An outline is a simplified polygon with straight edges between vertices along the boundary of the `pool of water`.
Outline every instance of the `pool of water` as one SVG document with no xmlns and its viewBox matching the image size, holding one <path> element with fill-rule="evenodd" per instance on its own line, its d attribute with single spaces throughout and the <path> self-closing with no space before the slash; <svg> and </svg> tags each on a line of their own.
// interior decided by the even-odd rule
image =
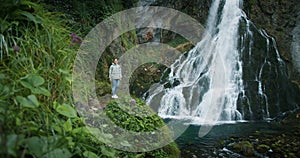
<svg viewBox="0 0 300 158">
<path fill-rule="evenodd" d="M 226 149 L 220 146 L 220 142 L 225 139 L 232 137 L 246 137 L 256 132 L 261 132 L 269 134 L 275 134 L 284 131 L 293 129 L 278 123 L 270 122 L 233 122 L 231 123 L 226 123 L 222 124 L 214 125 L 208 133 L 204 136 L 199 136 L 199 131 L 202 125 L 197 125 L 193 124 L 188 127 L 175 141 L 178 145 L 181 150 L 184 154 L 183 157 L 220 157 L 225 154 L 230 157 L 243 157 L 234 153 L 230 154 Z"/>
</svg>

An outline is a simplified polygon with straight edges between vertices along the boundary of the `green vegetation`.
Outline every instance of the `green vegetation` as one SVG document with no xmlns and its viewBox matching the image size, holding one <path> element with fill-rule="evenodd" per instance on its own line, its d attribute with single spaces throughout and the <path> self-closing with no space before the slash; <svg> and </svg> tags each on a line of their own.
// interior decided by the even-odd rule
<svg viewBox="0 0 300 158">
<path fill-rule="evenodd" d="M 159 117 L 152 111 L 150 109 L 144 102 L 138 99 L 134 99 L 130 102 L 131 101 L 116 101 L 114 100 L 107 104 L 106 109 L 106 113 L 109 118 L 117 125 L 123 128 L 128 130 L 132 130 L 138 132 L 147 132 L 156 130 L 158 128 L 163 127 L 164 124 L 162 119 Z M 139 115 L 134 115 L 134 114 L 138 114 Z"/>
<path fill-rule="evenodd" d="M 95 83 L 97 95 L 102 96 L 106 95 L 107 94 L 111 93 L 111 86 L 108 82 L 102 81 L 97 81 L 96 79 Z"/>
<path fill-rule="evenodd" d="M 68 21 L 68 25 L 72 26 L 73 29 L 79 31 L 85 35 L 94 27 L 104 19 L 112 15 L 113 14 L 118 12 L 135 6 L 138 0 L 130 0 L 126 1 L 118 0 L 97 0 L 99 1 L 91 0 L 80 1 L 78 0 L 42 0 L 48 5 L 46 6 L 50 11 L 55 12 L 61 12 L 65 14 L 66 19 L 73 19 Z"/>
<path fill-rule="evenodd" d="M 240 141 L 242 142 L 235 143 L 233 146 L 234 151 L 236 151 L 236 152 L 244 154 L 246 156 L 253 156 L 254 154 L 254 149 L 252 144 L 248 141 Z"/>
<path fill-rule="evenodd" d="M 166 43 L 168 44 L 168 45 L 175 48 L 176 47 L 181 44 L 183 44 L 189 42 L 188 40 L 181 36 L 180 35 L 176 35 L 174 39 L 173 39 Z"/>
<path fill-rule="evenodd" d="M 109 102 L 105 108 L 105 112 L 108 117 L 118 126 L 130 131 L 141 132 L 156 132 L 160 127 L 167 135 L 164 134 L 165 137 L 159 138 L 160 141 L 164 140 L 168 140 L 172 139 L 171 137 L 171 133 L 165 126 L 162 119 L 154 112 L 153 112 L 151 108 L 145 104 L 145 102 L 137 98 L 131 99 L 125 97 L 117 100 L 113 100 Z M 160 149 L 140 154 L 141 157 L 169 157 L 174 158 L 180 156 L 180 152 L 176 144 L 173 142 L 168 145 Z M 141 143 L 155 143 L 153 142 L 145 142 L 150 140 L 145 140 Z M 136 140 L 132 140 L 132 142 L 138 143 L 140 142 Z"/>
<path fill-rule="evenodd" d="M 103 140 L 95 138 L 95 133 L 92 132 L 98 129 L 85 126 L 85 118 L 79 117 L 76 110 L 71 91 L 73 62 L 82 40 L 80 36 L 84 35 L 89 28 L 83 22 L 79 24 L 67 14 L 57 13 L 47 11 L 43 5 L 24 0 L 6 0 L 1 2 L 0 13 L 0 107 L 0 157 L 89 157 L 87 158 L 99 157 L 178 157 L 179 153 L 177 146 L 173 143 L 163 148 L 147 153 L 132 153 L 117 150 L 104 144 L 110 135 L 104 135 Z M 127 130 L 144 131 L 143 127 L 151 130 L 158 126 L 164 124 L 158 116 L 153 114 L 148 118 L 142 118 L 145 124 L 137 124 L 140 120 L 132 116 L 123 114 L 131 119 L 128 120 L 132 126 L 126 126 Z M 108 83 L 102 81 L 96 82 L 98 88 L 104 86 L 103 94 L 110 90 Z M 111 102 L 107 107 L 107 114 L 110 110 L 117 109 L 116 102 Z M 88 26 L 92 27 L 98 20 L 90 21 L 93 17 L 88 20 Z M 118 11 L 118 9 L 112 7 L 111 10 Z M 108 115 L 113 119 L 116 115 Z M 137 104 L 143 104 L 139 100 Z M 78 11 L 76 15 L 83 12 Z M 120 126 L 125 127 L 122 122 Z M 72 1 L 64 1 L 66 3 Z M 81 15 L 84 17 L 89 15 Z M 80 29 L 80 27 L 88 29 Z M 115 119 L 116 123 L 119 119 Z"/>
</svg>

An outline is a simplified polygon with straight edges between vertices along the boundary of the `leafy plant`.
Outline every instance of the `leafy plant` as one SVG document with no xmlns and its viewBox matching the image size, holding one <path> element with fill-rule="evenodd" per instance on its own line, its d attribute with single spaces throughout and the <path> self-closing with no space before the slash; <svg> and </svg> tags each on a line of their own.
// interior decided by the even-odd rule
<svg viewBox="0 0 300 158">
<path fill-rule="evenodd" d="M 9 53 L 9 51 L 14 45 L 14 48 L 18 48 L 17 43 L 15 38 L 11 38 L 14 36 L 17 36 L 22 33 L 23 30 L 19 29 L 18 30 L 19 26 L 26 25 L 36 25 L 34 26 L 40 25 L 43 27 L 42 23 L 44 19 L 40 16 L 36 14 L 37 10 L 41 10 L 40 6 L 30 1 L 24 0 L 5 0 L 1 2 L 0 11 L 0 60 L 4 59 L 3 58 L 4 53 Z M 17 50 L 19 49 L 15 49 L 13 50 Z"/>
<path fill-rule="evenodd" d="M 163 120 L 155 113 L 151 110 L 147 106 L 144 102 L 139 99 L 136 99 L 136 102 L 130 101 L 116 101 L 114 100 L 107 104 L 105 111 L 108 116 L 115 124 L 125 129 L 134 131 L 139 132 L 146 132 L 153 131 L 164 126 Z"/>
<path fill-rule="evenodd" d="M 141 132 L 148 132 L 155 131 L 159 128 L 163 128 L 164 124 L 163 120 L 155 113 L 153 112 L 151 108 L 146 105 L 145 102 L 138 98 L 130 99 L 127 97 L 119 99 L 110 101 L 107 105 L 104 111 L 109 118 L 118 126 L 130 131 Z M 137 155 L 140 157 L 179 157 L 180 152 L 176 144 L 174 142 L 162 148 L 152 151 Z M 132 145 L 128 142 L 121 142 L 123 146 Z M 152 141 L 148 143 L 153 143 Z M 167 130 L 169 129 L 164 129 Z M 163 139 L 165 138 L 160 138 Z M 146 143 L 148 142 L 143 142 Z"/>
</svg>

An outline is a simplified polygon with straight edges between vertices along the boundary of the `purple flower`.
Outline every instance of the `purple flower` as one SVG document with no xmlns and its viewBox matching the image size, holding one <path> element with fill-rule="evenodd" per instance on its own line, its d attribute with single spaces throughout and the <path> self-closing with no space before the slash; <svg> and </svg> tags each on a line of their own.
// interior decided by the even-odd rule
<svg viewBox="0 0 300 158">
<path fill-rule="evenodd" d="M 135 99 L 131 99 L 130 102 L 135 104 L 136 102 L 136 100 Z"/>
<path fill-rule="evenodd" d="M 73 43 L 81 44 L 82 43 L 82 39 L 79 35 L 78 37 L 74 32 L 72 34 L 71 32 L 72 42 Z"/>
<path fill-rule="evenodd" d="M 104 105 L 100 107 L 103 109 L 101 110 L 105 110 L 106 108 L 106 106 Z"/>
<path fill-rule="evenodd" d="M 19 52 L 20 51 L 20 47 L 18 45 L 14 45 L 13 48 L 14 51 Z"/>
<path fill-rule="evenodd" d="M 85 105 L 83 106 L 85 110 L 89 110 L 89 106 L 87 105 Z"/>
</svg>

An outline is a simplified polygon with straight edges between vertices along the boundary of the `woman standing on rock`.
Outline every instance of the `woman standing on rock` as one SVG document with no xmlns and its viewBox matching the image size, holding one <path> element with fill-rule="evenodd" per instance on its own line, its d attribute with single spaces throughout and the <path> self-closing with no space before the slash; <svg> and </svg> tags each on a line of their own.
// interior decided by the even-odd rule
<svg viewBox="0 0 300 158">
<path fill-rule="evenodd" d="M 121 68 L 119 64 L 118 66 L 118 60 L 119 59 L 115 58 L 112 65 L 110 66 L 109 71 L 109 77 L 112 84 L 112 98 L 118 98 L 118 95 L 117 97 L 116 93 L 118 89 L 120 80 L 122 77 Z"/>
</svg>

